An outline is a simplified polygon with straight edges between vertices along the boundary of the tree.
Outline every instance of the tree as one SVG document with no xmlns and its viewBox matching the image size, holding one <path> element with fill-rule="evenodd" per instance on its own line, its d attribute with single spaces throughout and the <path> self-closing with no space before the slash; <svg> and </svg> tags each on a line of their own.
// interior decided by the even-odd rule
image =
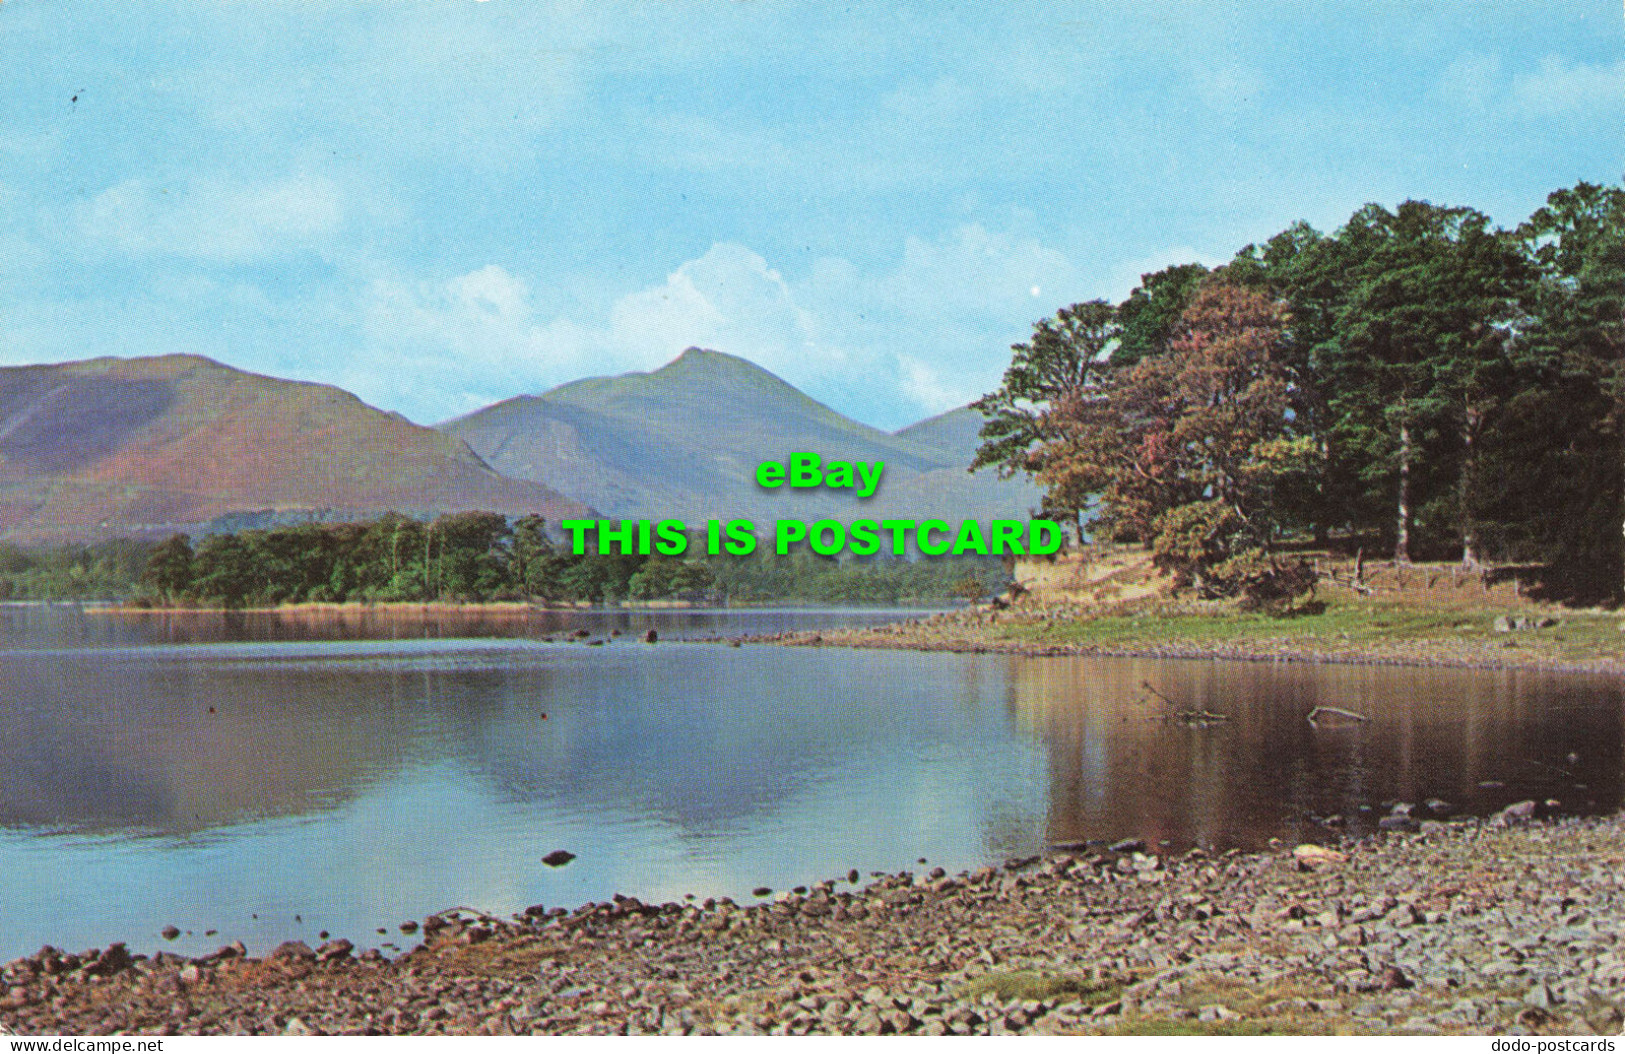
<svg viewBox="0 0 1625 1054">
<path fill-rule="evenodd" d="M 1210 272 L 1202 264 L 1190 263 L 1170 267 L 1141 277 L 1141 283 L 1116 310 L 1116 320 L 1120 329 L 1118 343 L 1111 356 L 1113 366 L 1131 366 L 1148 356 L 1162 353 L 1178 329 L 1182 315 Z"/>
<path fill-rule="evenodd" d="M 520 518 L 514 523 L 510 555 L 510 570 L 517 587 L 522 595 L 546 597 L 556 591 L 556 585 L 548 580 L 548 559 L 554 551 L 542 517 L 532 514 Z"/>
<path fill-rule="evenodd" d="M 1606 187 L 1583 182 L 1556 192 L 1517 231 L 1539 275 L 1534 297 L 1538 328 L 1534 341 L 1549 358 L 1549 368 L 1539 393 L 1550 396 L 1526 416 L 1541 420 L 1544 434 L 1566 437 L 1566 443 L 1542 445 L 1540 457 L 1522 457 L 1522 466 L 1540 465 L 1527 510 L 1540 536 L 1553 540 L 1559 561 L 1591 570 L 1603 566 L 1615 595 L 1625 595 L 1625 391 L 1625 187 Z"/>
<path fill-rule="evenodd" d="M 154 589 L 165 602 L 173 603 L 191 586 L 193 575 L 193 560 L 194 556 L 189 537 L 183 533 L 177 533 L 172 535 L 153 550 L 142 576 L 142 582 Z"/>
<path fill-rule="evenodd" d="M 1528 272 L 1513 244 L 1476 211 L 1407 200 L 1394 213 L 1374 204 L 1360 209 L 1316 261 L 1320 270 L 1335 269 L 1347 290 L 1333 308 L 1332 334 L 1319 358 L 1332 416 L 1331 437 L 1361 465 L 1367 484 L 1390 495 L 1395 561 L 1409 562 L 1418 508 L 1429 491 L 1445 493 L 1466 563 L 1476 564 L 1477 444 L 1489 414 L 1510 390 L 1514 333 Z"/>
<path fill-rule="evenodd" d="M 510 580 L 508 541 L 513 533 L 504 515 L 498 513 L 474 511 L 442 515 L 431 524 L 438 557 L 434 580 L 436 595 L 448 595 L 462 599 L 490 597 L 504 590 Z"/>
<path fill-rule="evenodd" d="M 1004 479 L 1021 472 L 1036 477 L 1044 474 L 1046 453 L 1062 432 L 1061 418 L 1092 398 L 1110 368 L 1109 355 L 1118 334 L 1114 307 L 1102 299 L 1065 307 L 1053 318 L 1037 322 L 1030 343 L 1013 345 L 1013 358 L 1000 387 L 971 405 L 986 418 L 980 433 L 982 440 L 970 470 L 993 466 Z M 1081 533 L 1081 515 L 1089 496 L 1085 493 L 1052 486 L 1045 497 L 1043 513 L 1051 518 L 1075 521 Z"/>
<path fill-rule="evenodd" d="M 1286 372 L 1278 356 L 1288 326 L 1285 310 L 1262 292 L 1214 282 L 1195 294 L 1164 354 L 1147 357 L 1109 379 L 1088 397 L 1056 410 L 1062 435 L 1044 450 L 1041 480 L 1052 487 L 1099 492 L 1102 526 L 1115 535 L 1152 545 L 1159 563 L 1206 594 L 1233 593 L 1270 570 L 1270 552 L 1280 528 L 1279 492 L 1284 480 L 1304 471 L 1313 444 L 1294 434 Z"/>
<path fill-rule="evenodd" d="M 257 592 L 261 579 L 249 545 L 240 535 L 223 534 L 209 536 L 198 546 L 195 556 L 194 589 L 199 596 L 219 601 L 225 607 L 240 607 Z"/>
<path fill-rule="evenodd" d="M 1277 355 L 1288 375 L 1295 432 L 1315 442 L 1317 470 L 1296 480 L 1296 489 L 1281 495 L 1291 518 L 1310 527 L 1318 544 L 1326 544 L 1333 529 L 1357 520 L 1358 467 L 1334 441 L 1331 411 L 1325 377 L 1325 358 L 1336 353 L 1336 313 L 1347 294 L 1347 278 L 1338 244 L 1301 220 L 1260 245 L 1247 245 L 1224 270 L 1226 281 L 1260 290 L 1287 305 L 1291 323 Z"/>
</svg>

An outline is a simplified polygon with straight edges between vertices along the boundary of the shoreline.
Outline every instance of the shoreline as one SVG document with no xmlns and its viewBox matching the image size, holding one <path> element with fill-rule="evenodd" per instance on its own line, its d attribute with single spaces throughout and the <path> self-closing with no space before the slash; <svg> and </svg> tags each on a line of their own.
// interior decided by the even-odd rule
<svg viewBox="0 0 1625 1054">
<path fill-rule="evenodd" d="M 144 607 L 117 601 L 9 601 L 14 606 L 76 605 L 100 613 L 131 616 L 185 614 L 211 615 L 232 614 L 340 614 L 363 613 L 398 614 L 484 614 L 627 613 L 665 612 L 702 613 L 802 611 L 865 611 L 867 607 L 847 605 L 824 605 L 787 601 L 781 603 L 716 606 L 685 601 L 626 602 L 613 605 L 582 603 L 562 603 L 550 604 L 526 601 L 481 601 L 459 602 L 442 601 L 306 602 L 265 607 L 150 606 Z M 902 614 L 917 611 L 922 615 L 942 611 L 942 605 L 903 606 L 897 605 L 875 605 L 873 611 Z"/>
<path fill-rule="evenodd" d="M 1378 666 L 1625 676 L 1625 655 L 1569 658 L 1538 654 L 1508 655 L 1484 645 L 1463 647 L 1459 642 L 1434 639 L 1399 643 L 1359 642 L 1344 647 L 1269 640 L 1250 644 L 1196 643 L 1174 637 L 1119 643 L 1079 641 L 1048 642 L 1001 635 L 991 627 L 999 625 L 953 613 L 875 626 L 758 635 L 742 638 L 742 642 L 794 647 L 845 647 L 862 649 L 1007 655 L 1028 658 L 1079 657 L 1196 660 L 1281 664 Z M 1014 612 L 1004 627 L 1034 628 L 1043 624 L 1043 619 L 1021 620 Z M 1148 626 L 1147 638 L 1154 636 L 1157 630 Z M 1625 630 L 1620 641 L 1625 652 Z"/>
<path fill-rule="evenodd" d="M 1625 676 L 1625 624 L 1618 615 L 1587 612 L 1567 617 L 1618 626 L 1618 654 L 1600 654 L 1601 646 L 1593 643 L 1591 654 L 1575 657 L 1539 653 L 1542 640 L 1464 641 L 1440 636 L 1402 641 L 1310 639 L 1286 640 L 1240 636 L 1232 641 L 1195 641 L 1180 638 L 1173 618 L 1157 615 L 1140 618 L 1135 637 L 1125 641 L 1034 639 L 1046 631 L 1089 625 L 1096 617 L 1088 612 L 1028 613 L 1015 608 L 992 613 L 977 610 L 907 609 L 884 607 L 875 611 L 898 616 L 895 621 L 866 626 L 690 638 L 690 643 L 745 644 L 1006 655 L 1028 658 L 1078 657 L 1400 667 Z M 373 615 L 392 617 L 463 615 L 520 618 L 560 613 L 627 614 L 673 612 L 711 613 L 827 610 L 798 607 L 539 606 L 528 602 L 384 602 L 376 603 L 310 603 L 264 608 L 138 608 L 112 604 L 85 610 L 125 618 L 156 616 L 282 615 L 297 618 Z M 1241 627 L 1246 617 L 1232 613 L 1212 620 Z M 1428 611 L 1427 607 L 1395 607 L 1402 611 Z M 865 610 L 835 607 L 828 611 Z"/>
<path fill-rule="evenodd" d="M 535 907 L 506 920 L 459 908 L 401 926 L 423 942 L 394 960 L 339 938 L 315 949 L 293 941 L 257 958 L 237 944 L 200 958 L 131 956 L 121 944 L 77 956 L 50 950 L 7 964 L 0 974 L 0 1023 L 17 1033 L 540 1034 L 1168 1034 L 1615 1034 L 1625 1022 L 1625 945 L 1618 922 L 1625 884 L 1625 815 L 1527 822 L 1516 808 L 1487 821 L 1429 822 L 1419 834 L 1385 834 L 1334 847 L 1158 857 L 1139 844 L 1104 850 L 1074 847 L 958 874 L 899 872 L 859 885 L 855 873 L 740 905 L 726 899 L 651 905 L 624 896 L 571 909 Z"/>
</svg>

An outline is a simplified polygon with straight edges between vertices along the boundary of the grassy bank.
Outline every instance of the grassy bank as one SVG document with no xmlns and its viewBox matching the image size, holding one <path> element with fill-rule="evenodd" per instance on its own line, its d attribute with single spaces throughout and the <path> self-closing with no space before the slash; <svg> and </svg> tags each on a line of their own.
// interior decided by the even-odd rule
<svg viewBox="0 0 1625 1054">
<path fill-rule="evenodd" d="M 826 632 L 816 640 L 821 644 L 959 651 L 988 651 L 1038 655 L 1073 654 L 1203 657 L 1289 661 L 1365 662 L 1492 667 L 1589 668 L 1625 671 L 1625 641 L 1619 614 L 1598 610 L 1550 610 L 1524 606 L 1331 597 L 1306 612 L 1282 618 L 1219 604 L 1161 601 L 1131 609 L 1098 610 L 1063 607 L 966 610 L 894 626 Z M 1551 624 L 1498 632 L 1496 619 L 1506 617 Z M 782 637 L 785 643 L 814 643 L 807 634 Z"/>
</svg>

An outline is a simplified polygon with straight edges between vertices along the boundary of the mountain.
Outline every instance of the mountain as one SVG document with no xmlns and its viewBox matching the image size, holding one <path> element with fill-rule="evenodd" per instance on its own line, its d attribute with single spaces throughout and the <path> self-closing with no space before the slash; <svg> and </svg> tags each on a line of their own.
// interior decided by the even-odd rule
<svg viewBox="0 0 1625 1054">
<path fill-rule="evenodd" d="M 956 458 L 966 458 L 973 455 L 980 444 L 979 431 L 985 419 L 976 411 L 968 407 L 962 407 L 910 425 L 894 433 L 896 437 L 924 446 Z"/>
<path fill-rule="evenodd" d="M 252 512 L 370 516 L 392 509 L 413 514 L 485 509 L 516 515 L 534 512 L 553 518 L 587 513 L 583 506 L 538 483 L 503 478 L 458 439 L 376 409 L 340 389 L 249 374 L 194 355 L 138 359 L 103 358 L 64 364 L 0 368 L 0 538 L 28 542 L 161 533 L 194 528 L 213 519 Z"/>
<path fill-rule="evenodd" d="M 465 442 L 498 471 L 516 478 L 544 481 L 612 518 L 677 518 L 694 525 L 708 518 L 747 517 L 761 525 L 778 518 L 940 518 L 948 520 L 1024 517 L 1039 501 L 1038 491 L 1024 483 L 998 480 L 992 472 L 969 473 L 980 416 L 964 408 L 891 434 L 848 419 L 749 361 L 725 354 L 693 348 L 657 371 L 575 381 L 541 395 L 514 398 L 437 426 Z M 755 484 L 756 467 L 765 460 L 785 461 L 792 452 L 814 452 L 824 459 L 886 463 L 878 494 L 864 501 L 845 491 L 767 491 Z"/>
</svg>

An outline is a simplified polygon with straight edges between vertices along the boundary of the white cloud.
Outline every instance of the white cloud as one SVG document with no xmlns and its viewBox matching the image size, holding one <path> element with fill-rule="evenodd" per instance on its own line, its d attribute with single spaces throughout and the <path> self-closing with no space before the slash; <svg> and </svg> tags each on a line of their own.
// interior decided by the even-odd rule
<svg viewBox="0 0 1625 1054">
<path fill-rule="evenodd" d="M 1035 321 L 1083 294 L 1083 277 L 1067 255 L 1029 235 L 1013 234 L 972 222 L 931 239 L 908 238 L 894 268 L 869 275 L 844 259 L 821 260 L 815 267 L 805 296 L 822 323 L 854 351 L 852 373 L 863 381 L 844 386 L 849 400 L 883 404 L 868 419 L 894 426 L 927 413 L 935 413 L 961 405 L 995 386 L 1009 361 L 1009 345 L 1028 336 Z"/>
<path fill-rule="evenodd" d="M 960 373 L 957 383 L 949 383 L 937 368 L 910 354 L 898 352 L 897 363 L 900 370 L 899 386 L 902 393 L 926 414 L 937 414 L 962 406 L 984 393 L 978 385 L 967 385 L 965 375 Z"/>
<path fill-rule="evenodd" d="M 701 258 L 682 264 L 662 285 L 635 293 L 618 301 L 611 314 L 609 342 L 629 354 L 654 355 L 663 359 L 690 346 L 699 345 L 748 357 L 769 369 L 794 371 L 806 361 L 808 349 L 818 348 L 827 354 L 833 349 L 820 347 L 813 316 L 799 305 L 787 281 L 759 255 L 737 244 L 717 243 Z"/>
<path fill-rule="evenodd" d="M 1035 286 L 1060 291 L 1078 286 L 1078 273 L 1065 255 L 1033 238 L 993 231 L 973 222 L 933 241 L 912 237 L 907 239 L 900 265 L 877 285 L 882 300 L 923 316 L 945 316 L 965 320 L 1029 315 L 1033 309 L 1031 289 Z"/>
<path fill-rule="evenodd" d="M 539 380 L 562 380 L 585 367 L 593 336 L 565 320 L 549 324 L 536 319 L 528 283 L 494 263 L 442 283 L 411 285 L 385 279 L 372 283 L 362 313 L 367 350 L 351 366 L 355 373 L 343 381 L 369 402 L 401 407 L 422 420 L 469 410 L 522 391 Z M 397 366 L 404 357 L 415 364 L 406 370 Z M 424 391 L 423 378 L 430 379 L 429 391 Z"/>
<path fill-rule="evenodd" d="M 374 282 L 365 312 L 368 342 L 377 355 L 409 354 L 422 360 L 461 411 L 523 391 L 537 392 L 583 375 L 654 369 L 694 344 L 739 355 L 799 382 L 809 379 L 805 365 L 839 361 L 840 351 L 820 347 L 820 354 L 807 354 L 817 341 L 812 316 L 797 305 L 788 284 L 762 257 L 741 246 L 719 242 L 704 255 L 679 266 L 661 283 L 621 297 L 601 322 L 538 317 L 530 287 L 523 279 L 494 264 L 439 284 L 413 286 L 387 281 Z M 389 380 L 380 376 L 363 386 L 375 391 Z"/>
<path fill-rule="evenodd" d="M 663 281 L 621 296 L 601 318 L 541 317 L 528 281 L 495 263 L 439 283 L 374 282 L 364 311 L 367 352 L 342 381 L 367 399 L 428 419 L 470 410 L 521 391 L 538 392 L 579 377 L 658 368 L 692 345 L 745 357 L 862 420 L 892 426 L 965 403 L 996 382 L 1008 360 L 1008 344 L 1027 335 L 1035 318 L 1054 309 L 1035 307 L 1034 286 L 1061 296 L 1078 283 L 1076 270 L 1063 254 L 1036 241 L 970 224 L 932 240 L 908 239 L 893 267 L 874 274 L 836 257 L 817 261 L 806 280 L 793 283 L 759 254 L 740 244 L 722 242 L 672 270 Z M 412 392 L 405 377 L 435 377 L 433 393 Z M 386 367 L 404 356 L 417 361 L 411 370 Z"/>
<path fill-rule="evenodd" d="M 137 178 L 109 188 L 79 208 L 77 218 L 81 233 L 92 240 L 140 257 L 166 256 L 192 258 L 217 263 L 249 262 L 319 247 L 339 231 L 345 220 L 344 198 L 336 183 L 326 177 L 296 177 L 275 181 L 246 183 L 218 177 L 195 177 L 171 186 Z"/>
<path fill-rule="evenodd" d="M 1513 77 L 1512 98 L 1517 107 L 1527 115 L 1545 117 L 1592 112 L 1605 112 L 1625 108 L 1625 59 L 1604 67 L 1582 63 L 1568 64 L 1556 56 L 1547 56 L 1537 72 Z"/>
</svg>

